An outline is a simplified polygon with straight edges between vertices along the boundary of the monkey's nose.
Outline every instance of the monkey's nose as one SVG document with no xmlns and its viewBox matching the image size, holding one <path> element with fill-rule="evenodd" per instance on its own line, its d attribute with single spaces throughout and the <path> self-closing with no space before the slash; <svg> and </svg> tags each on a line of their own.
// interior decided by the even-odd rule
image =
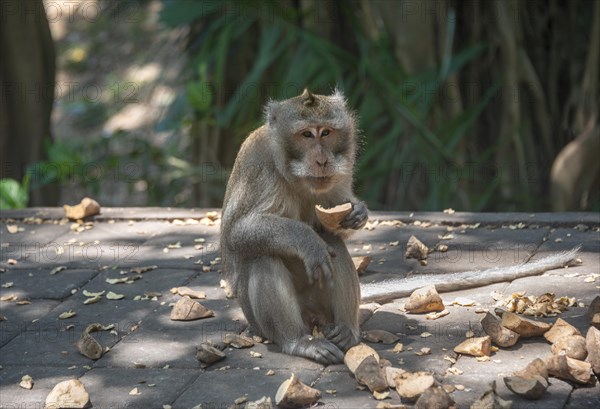
<svg viewBox="0 0 600 409">
<path fill-rule="evenodd" d="M 320 160 L 316 160 L 316 164 L 321 167 L 325 167 L 328 163 L 328 161 L 329 160 L 325 159 L 321 161 Z"/>
</svg>

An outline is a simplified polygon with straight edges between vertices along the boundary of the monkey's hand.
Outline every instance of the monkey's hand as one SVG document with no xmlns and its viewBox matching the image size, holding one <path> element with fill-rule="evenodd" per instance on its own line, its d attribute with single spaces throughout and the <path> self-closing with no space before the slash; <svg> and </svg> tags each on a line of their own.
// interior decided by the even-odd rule
<svg viewBox="0 0 600 409">
<path fill-rule="evenodd" d="M 318 283 L 320 288 L 324 282 L 331 287 L 333 284 L 333 272 L 332 257 L 336 257 L 332 248 L 328 246 L 320 239 L 310 242 L 312 245 L 306 249 L 302 257 L 308 278 L 309 284 Z"/>
<path fill-rule="evenodd" d="M 337 346 L 341 350 L 344 352 L 354 345 L 358 344 L 359 338 L 347 325 L 341 324 L 328 324 L 323 328 L 323 332 L 327 340 L 328 340 Z"/>
<path fill-rule="evenodd" d="M 357 230 L 362 228 L 366 223 L 368 219 L 368 210 L 366 206 L 363 202 L 352 202 L 352 210 L 340 224 L 341 227 L 345 229 L 352 229 Z"/>
</svg>

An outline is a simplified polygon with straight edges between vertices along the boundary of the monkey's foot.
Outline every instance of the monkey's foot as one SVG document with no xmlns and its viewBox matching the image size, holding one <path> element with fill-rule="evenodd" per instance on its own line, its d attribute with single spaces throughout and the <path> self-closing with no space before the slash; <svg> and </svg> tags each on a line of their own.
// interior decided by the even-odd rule
<svg viewBox="0 0 600 409">
<path fill-rule="evenodd" d="M 345 352 L 351 347 L 359 343 L 359 336 L 354 332 L 348 326 L 344 324 L 328 324 L 323 328 L 323 332 L 327 340 L 328 340 L 337 346 L 341 350 Z"/>
<path fill-rule="evenodd" d="M 306 335 L 299 339 L 297 343 L 289 348 L 283 348 L 284 352 L 289 354 L 308 358 L 322 364 L 327 365 L 335 364 L 343 362 L 344 354 L 336 345 L 325 339 L 316 338 Z"/>
</svg>

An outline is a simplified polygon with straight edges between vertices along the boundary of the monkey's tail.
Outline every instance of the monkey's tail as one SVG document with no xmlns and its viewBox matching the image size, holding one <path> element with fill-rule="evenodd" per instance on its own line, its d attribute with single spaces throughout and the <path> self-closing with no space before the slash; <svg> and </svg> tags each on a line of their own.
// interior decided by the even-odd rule
<svg viewBox="0 0 600 409">
<path fill-rule="evenodd" d="M 563 267 L 574 259 L 581 246 L 579 246 L 571 250 L 548 256 L 535 261 L 507 267 L 496 267 L 488 269 L 444 274 L 417 274 L 405 278 L 391 279 L 376 283 L 361 284 L 361 302 L 387 302 L 397 298 L 407 297 L 416 289 L 433 284 L 439 292 L 447 292 L 487 285 L 500 282 L 511 281 L 520 278 L 542 274 L 549 270 Z"/>
</svg>

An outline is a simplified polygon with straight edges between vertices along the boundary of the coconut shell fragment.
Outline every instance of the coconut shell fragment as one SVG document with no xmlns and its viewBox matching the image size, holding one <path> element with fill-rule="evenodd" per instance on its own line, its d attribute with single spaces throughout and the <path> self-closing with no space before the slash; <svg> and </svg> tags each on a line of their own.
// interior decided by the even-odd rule
<svg viewBox="0 0 600 409">
<path fill-rule="evenodd" d="M 491 339 L 489 335 L 484 337 L 476 337 L 467 339 L 458 345 L 454 348 L 454 352 L 473 356 L 477 357 L 484 356 L 491 356 Z"/>
<path fill-rule="evenodd" d="M 301 382 L 293 373 L 292 376 L 281 384 L 276 393 L 275 402 L 277 406 L 284 409 L 287 408 L 296 408 L 313 405 L 321 398 L 321 392 L 318 390 L 310 387 Z"/>
<path fill-rule="evenodd" d="M 586 340 L 583 336 L 579 335 L 571 335 L 566 337 L 558 339 L 554 344 L 553 342 L 551 349 L 552 353 L 557 354 L 564 352 L 564 354 L 570 358 L 578 360 L 585 360 L 588 353 L 586 349 Z"/>
<path fill-rule="evenodd" d="M 321 223 L 326 229 L 330 231 L 334 231 L 340 228 L 340 224 L 352 210 L 352 204 L 348 202 L 348 203 L 341 204 L 332 208 L 325 208 L 319 205 L 315 205 L 315 209 L 317 217 Z"/>
<path fill-rule="evenodd" d="M 63 207 L 67 218 L 73 220 L 80 220 L 90 216 L 96 215 L 100 213 L 100 205 L 94 200 L 90 198 L 84 197 L 79 204 L 72 206 L 68 205 L 64 205 Z"/>
<path fill-rule="evenodd" d="M 588 311 L 589 316 L 591 325 L 599 329 L 600 329 L 600 296 L 596 296 L 592 301 L 589 306 Z"/>
<path fill-rule="evenodd" d="M 482 327 L 486 334 L 490 336 L 492 343 L 501 347 L 510 347 L 516 344 L 519 338 L 519 334 L 502 326 L 500 320 L 488 311 L 481 321 Z"/>
<path fill-rule="evenodd" d="M 535 376 L 531 378 L 525 378 L 517 376 L 504 377 L 504 383 L 511 392 L 530 400 L 536 400 L 541 398 L 545 392 L 548 386 L 547 380 L 540 376 Z"/>
<path fill-rule="evenodd" d="M 378 353 L 374 349 L 363 343 L 361 343 L 349 349 L 344 356 L 344 362 L 350 371 L 354 374 L 356 370 L 365 358 L 369 356 L 374 356 L 378 363 L 380 359 Z"/>
<path fill-rule="evenodd" d="M 594 327 L 590 327 L 586 335 L 586 348 L 588 352 L 587 360 L 591 365 L 593 371 L 600 379 L 600 330 Z"/>
<path fill-rule="evenodd" d="M 212 310 L 208 309 L 198 302 L 191 299 L 187 296 L 185 296 L 178 301 L 174 306 L 172 310 L 170 315 L 170 319 L 176 321 L 187 321 L 210 317 L 214 316 L 214 312 Z"/>
<path fill-rule="evenodd" d="M 582 384 L 586 384 L 590 382 L 591 378 L 591 364 L 587 362 L 576 360 L 568 357 L 565 355 L 560 354 L 556 355 L 553 355 L 545 359 L 549 374 L 558 378 Z"/>
<path fill-rule="evenodd" d="M 405 372 L 395 377 L 396 389 L 401 398 L 405 399 L 410 402 L 416 401 L 429 387 L 433 386 L 436 382 L 432 374 L 428 372 L 419 371 L 421 372 Z"/>
<path fill-rule="evenodd" d="M 380 366 L 378 361 L 374 356 L 370 355 L 363 360 L 354 372 L 355 377 L 359 383 L 367 386 L 371 392 L 385 392 L 388 388 L 388 383 L 384 372 Z"/>
<path fill-rule="evenodd" d="M 201 363 L 201 367 L 205 368 L 225 358 L 226 356 L 223 352 L 208 344 L 204 343 L 197 347 L 196 355 L 196 359 Z"/>
<path fill-rule="evenodd" d="M 497 395 L 496 390 L 496 385 L 494 380 L 490 384 L 487 389 L 478 400 L 473 403 L 470 408 L 473 409 L 510 409 L 512 406 L 512 401 L 505 400 L 501 398 Z"/>
<path fill-rule="evenodd" d="M 522 337 L 526 338 L 540 336 L 544 335 L 553 325 L 544 322 L 531 320 L 511 312 L 503 312 L 501 323 L 502 326 L 517 333 Z"/>
<path fill-rule="evenodd" d="M 247 348 L 254 346 L 256 344 L 252 338 L 242 335 L 229 333 L 224 335 L 223 342 L 226 344 L 236 349 Z"/>
<path fill-rule="evenodd" d="M 356 270 L 359 275 L 363 273 L 365 271 L 372 260 L 372 256 L 359 256 L 355 257 L 352 257 L 352 260 L 356 269 Z"/>
<path fill-rule="evenodd" d="M 414 407 L 416 409 L 444 409 L 454 407 L 455 403 L 454 401 L 442 387 L 437 385 L 434 385 L 425 390 L 418 399 Z"/>
<path fill-rule="evenodd" d="M 58 383 L 52 390 L 46 398 L 45 403 L 45 408 L 49 409 L 68 408 L 87 408 L 90 404 L 90 400 L 89 395 L 84 386 L 78 379 L 73 379 Z"/>
<path fill-rule="evenodd" d="M 434 285 L 429 285 L 413 291 L 404 307 L 407 312 L 414 313 L 425 313 L 437 311 L 443 311 L 445 307 L 442 300 L 437 291 Z"/>
<path fill-rule="evenodd" d="M 580 331 L 570 324 L 564 320 L 559 317 L 552 326 L 544 335 L 544 336 L 550 343 L 554 343 L 563 338 L 573 335 L 581 335 Z"/>
<path fill-rule="evenodd" d="M 407 243 L 407 249 L 405 255 L 406 259 L 414 258 L 421 261 L 426 260 L 429 252 L 429 248 L 425 245 L 418 239 L 414 236 L 411 236 Z"/>
</svg>

